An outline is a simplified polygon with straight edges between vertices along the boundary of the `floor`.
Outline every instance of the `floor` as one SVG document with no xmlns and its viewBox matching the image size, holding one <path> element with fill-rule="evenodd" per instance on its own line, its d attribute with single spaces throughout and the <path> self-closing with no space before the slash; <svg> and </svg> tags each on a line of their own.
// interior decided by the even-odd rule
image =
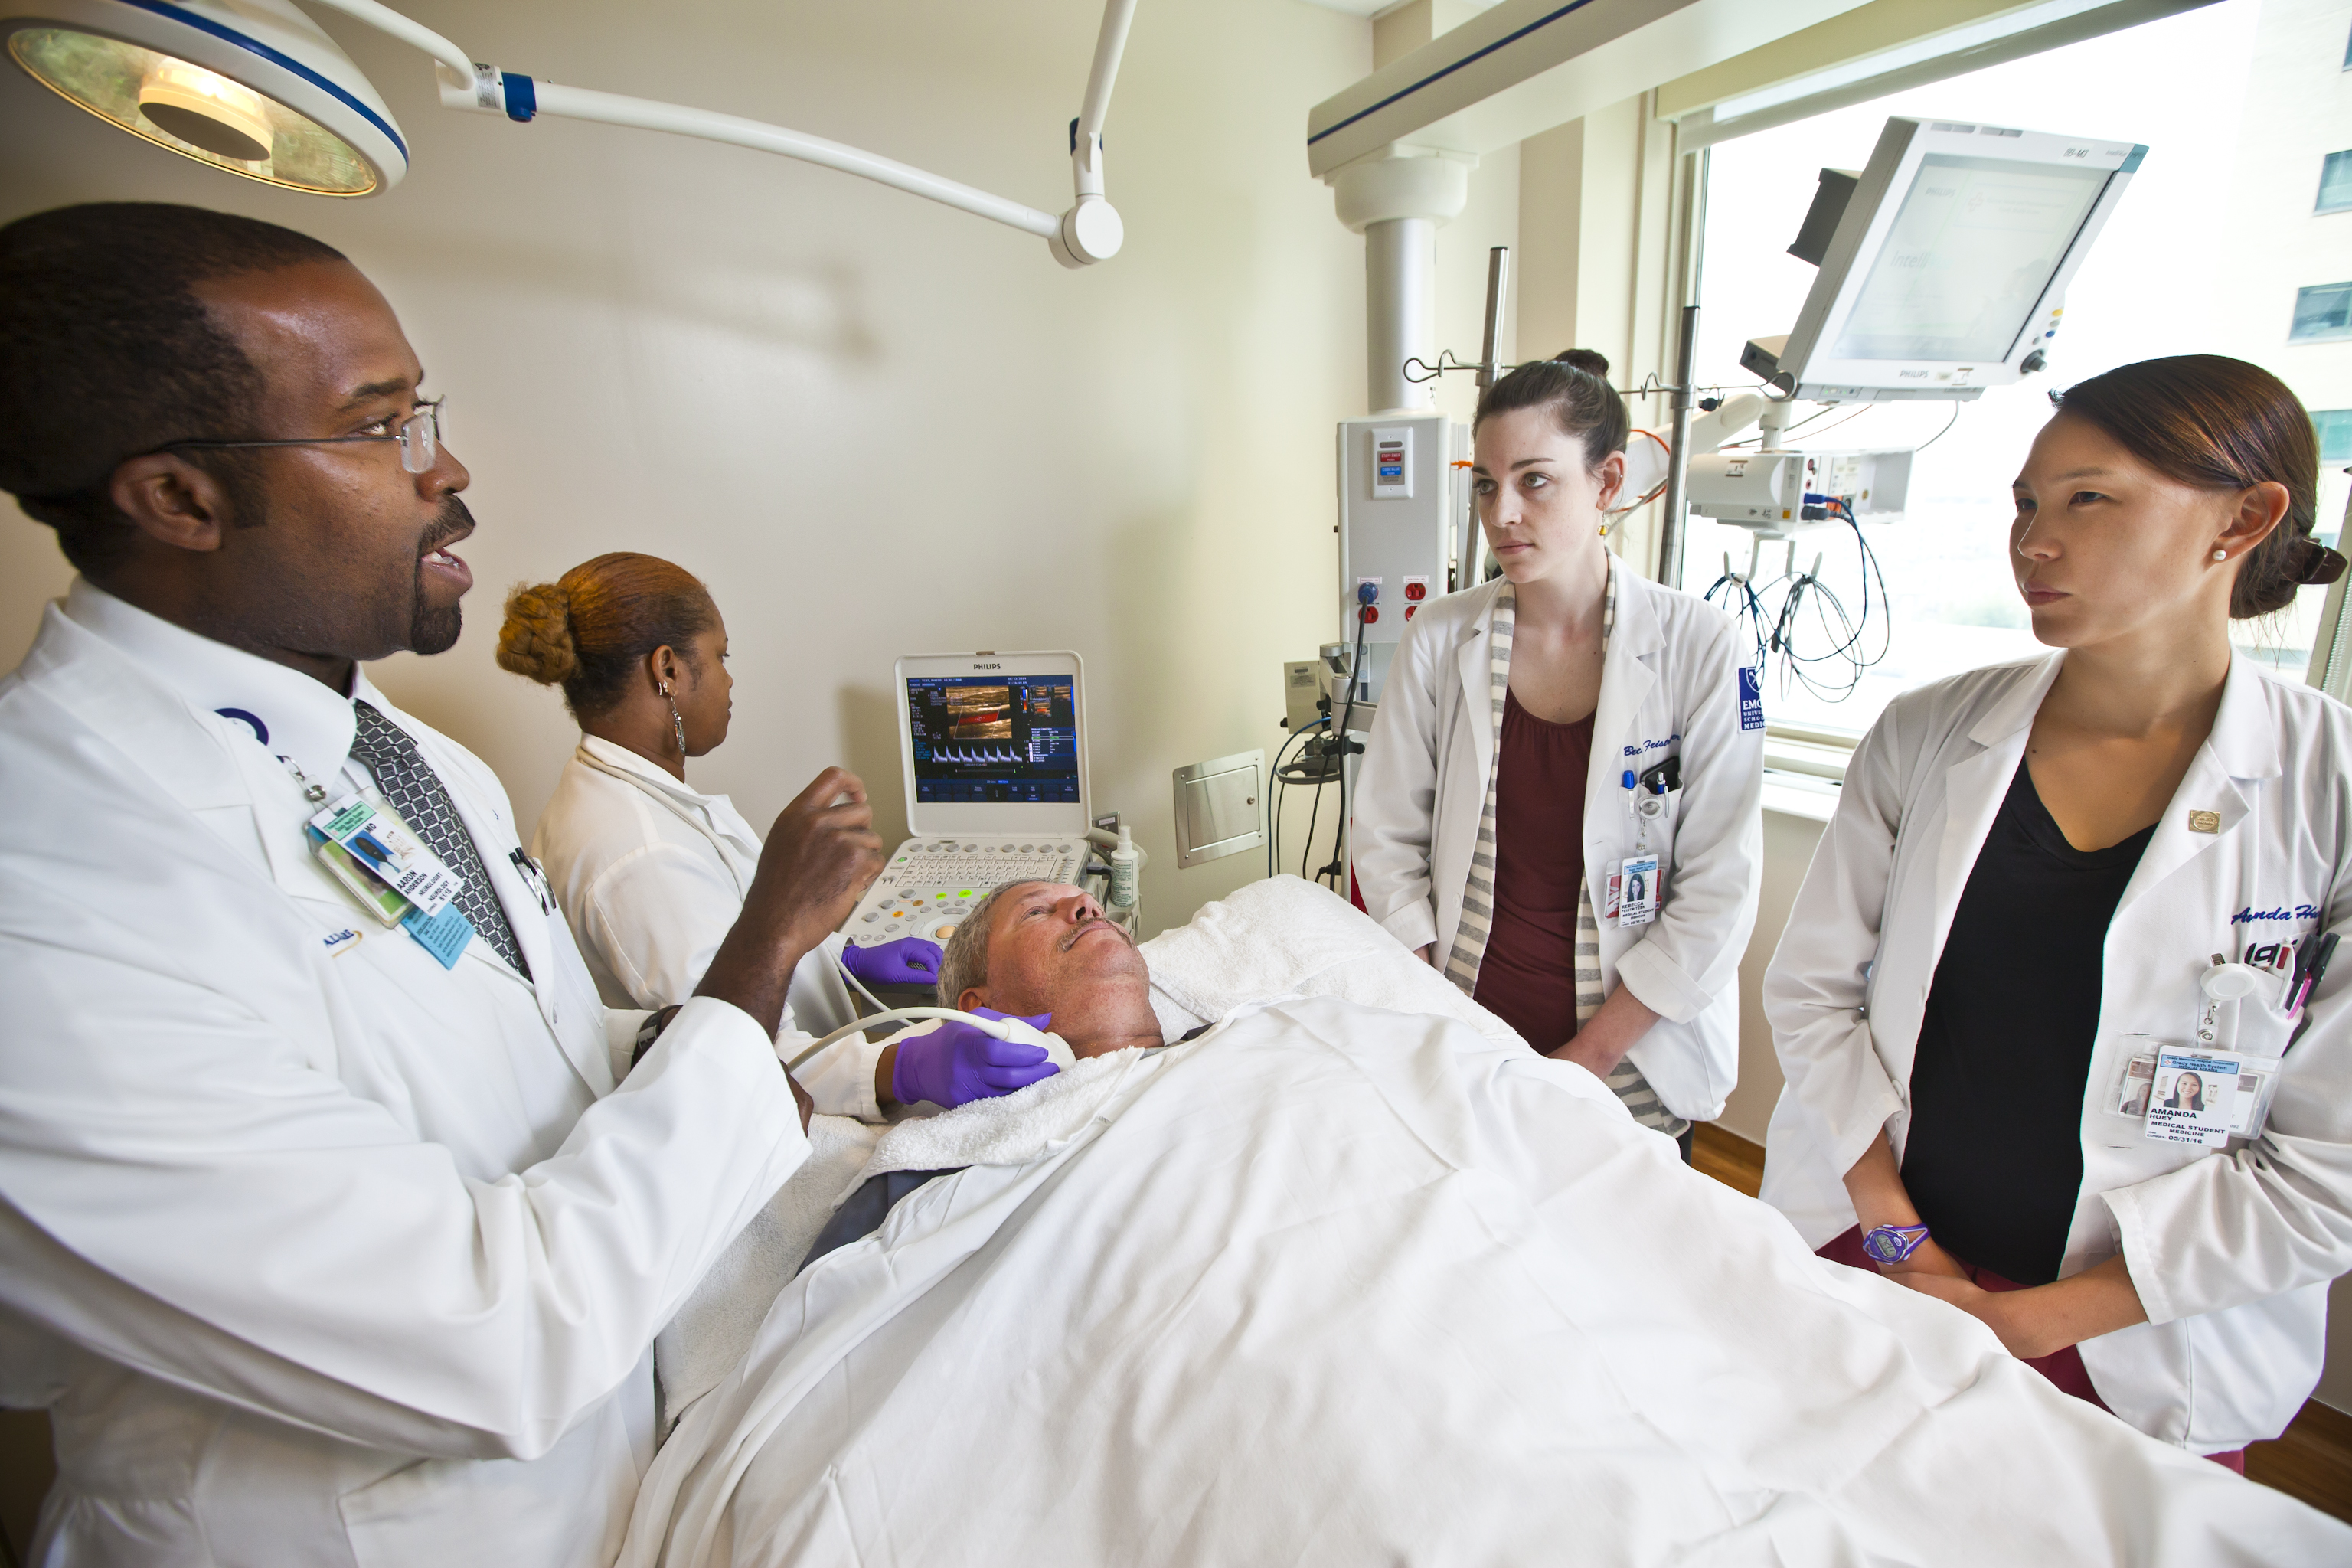
<svg viewBox="0 0 2352 1568">
<path fill-rule="evenodd" d="M 2248 1478 L 2286 1492 L 2339 1518 L 2352 1521 L 2352 1416 L 2315 1402 L 2308 1403 L 2279 1440 L 2252 1445 L 2247 1457 Z M 1762 1149 L 1710 1123 L 1695 1128 L 1693 1167 L 1753 1197 L 1758 1192 L 1762 1172 Z"/>
</svg>

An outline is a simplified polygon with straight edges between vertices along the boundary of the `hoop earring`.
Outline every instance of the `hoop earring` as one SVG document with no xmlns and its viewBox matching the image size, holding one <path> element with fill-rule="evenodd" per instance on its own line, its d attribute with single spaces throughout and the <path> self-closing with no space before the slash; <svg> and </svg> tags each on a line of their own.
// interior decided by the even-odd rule
<svg viewBox="0 0 2352 1568">
<path fill-rule="evenodd" d="M 657 681 L 657 692 L 668 701 L 672 712 L 674 734 L 681 761 L 686 760 L 687 752 L 682 717 L 670 696 L 670 689 L 667 682 Z"/>
</svg>

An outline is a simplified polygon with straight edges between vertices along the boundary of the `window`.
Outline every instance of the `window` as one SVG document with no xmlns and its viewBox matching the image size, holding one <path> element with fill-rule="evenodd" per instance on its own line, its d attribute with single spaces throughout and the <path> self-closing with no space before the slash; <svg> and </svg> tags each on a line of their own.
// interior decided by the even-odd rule
<svg viewBox="0 0 2352 1568">
<path fill-rule="evenodd" d="M 1764 688 L 1766 715 L 1776 731 L 1859 735 L 1896 693 L 1975 668 L 2042 653 L 2011 573 L 2009 483 L 2050 412 L 2049 395 L 2117 365 L 2175 353 L 2220 353 L 2266 366 L 2304 397 L 2331 453 L 2352 438 L 2352 283 L 2335 287 L 2327 309 L 2296 308 L 2321 332 L 2282 342 L 2279 318 L 2302 280 L 2337 270 L 2334 254 L 2284 246 L 2252 252 L 2195 216 L 2231 210 L 2283 236 L 2326 238 L 2338 225 L 2310 226 L 2308 170 L 2341 145 L 2341 124 L 2268 115 L 2256 62 L 2276 51 L 2287 19 L 2258 0 L 2222 0 L 2138 26 L 1719 143 L 1709 154 L 1696 379 L 1704 395 L 1735 395 L 1757 385 L 1738 365 L 1745 341 L 1790 331 L 1816 269 L 1784 252 L 1807 211 L 1821 168 L 1861 168 L 1890 113 L 2095 134 L 2146 142 L 2150 153 L 2071 285 L 2047 370 L 1971 401 L 1804 405 L 1789 444 L 1820 449 L 1914 449 L 1905 515 L 1863 528 L 1885 574 L 1886 602 L 1872 588 L 1870 643 L 1890 628 L 1887 652 L 1848 697 L 1810 689 L 1769 660 Z M 1863 601 L 1854 534 L 1828 529 L 1759 547 L 1747 531 L 1693 517 L 1685 538 L 1683 587 L 1700 593 L 1729 569 L 1762 581 L 1812 567 L 1852 614 Z M 2307 662 L 2325 590 L 2313 589 L 2284 614 L 2232 628 L 2247 656 L 2297 674 Z M 2331 540 L 2347 505 L 2342 461 L 2322 472 L 2318 532 Z"/>
<path fill-rule="evenodd" d="M 2331 152 L 2325 156 L 2315 212 L 2320 214 L 2352 211 L 2352 150 Z"/>
<path fill-rule="evenodd" d="M 2312 416 L 2320 447 L 2320 461 L 2324 464 L 2352 463 L 2352 409 L 2314 411 Z"/>
<path fill-rule="evenodd" d="M 2298 289 L 2289 332 L 2290 342 L 2301 342 L 2352 340 L 2352 282 L 2304 287 Z"/>
</svg>

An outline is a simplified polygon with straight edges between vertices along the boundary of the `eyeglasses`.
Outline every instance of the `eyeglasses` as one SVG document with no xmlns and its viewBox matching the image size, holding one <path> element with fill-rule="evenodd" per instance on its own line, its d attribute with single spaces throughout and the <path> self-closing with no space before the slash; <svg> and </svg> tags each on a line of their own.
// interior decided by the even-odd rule
<svg viewBox="0 0 2352 1568">
<path fill-rule="evenodd" d="M 435 466 L 440 444 L 440 413 L 445 397 L 421 404 L 391 432 L 380 435 L 356 435 L 334 437 L 247 440 L 190 439 L 170 443 L 156 451 L 277 447 L 332 444 L 397 442 L 403 470 L 412 474 L 422 474 Z"/>
</svg>

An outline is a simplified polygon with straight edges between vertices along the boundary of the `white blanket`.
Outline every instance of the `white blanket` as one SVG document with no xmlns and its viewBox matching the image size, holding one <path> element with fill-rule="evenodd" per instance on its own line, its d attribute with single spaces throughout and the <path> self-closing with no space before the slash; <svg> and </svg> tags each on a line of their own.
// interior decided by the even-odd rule
<svg viewBox="0 0 2352 1568">
<path fill-rule="evenodd" d="M 846 1184 L 854 1184 L 883 1130 L 848 1118 L 818 1115 L 809 1121 L 810 1155 L 730 1246 L 656 1339 L 660 1432 L 667 1436 L 683 1410 L 721 1381 L 746 1350 L 779 1290 L 789 1281 L 835 1210 Z"/>
<path fill-rule="evenodd" d="M 841 1118 L 815 1117 L 810 1125 L 811 1156 L 715 1266 L 656 1340 L 661 1433 L 667 1435 L 687 1405 L 717 1385 L 750 1344 L 754 1331 L 839 1203 L 870 1175 L 988 1162 L 992 1139 L 1027 1155 L 1052 1143 L 1034 1118 L 1068 1114 L 1073 1083 L 1097 1080 L 1104 1068 L 1082 1063 L 1080 1076 L 1030 1095 L 980 1101 L 941 1119 L 926 1114 L 897 1123 L 877 1152 L 882 1130 Z M 1340 996 L 1370 1005 L 1459 1018 L 1499 1041 L 1517 1038 L 1504 1023 L 1424 964 L 1395 962 L 1405 952 L 1379 924 L 1318 884 L 1286 875 L 1247 887 L 1201 911 L 1193 921 L 1141 944 L 1152 974 L 1154 1008 L 1170 1040 L 1245 1003 L 1286 994 Z M 940 1141 L 975 1139 L 959 1159 L 924 1152 Z M 1072 1061 L 1065 1047 L 1055 1057 L 1066 1073 Z"/>
<path fill-rule="evenodd" d="M 1958 1563 L 2114 1562 L 2191 1564 L 2352 1563 L 2352 1531 L 2058 1393 L 1964 1314 L 1872 1276 L 1816 1260 L 1778 1214 L 1688 1170 L 1589 1075 L 1436 1013 L 1412 1016 L 1319 997 L 1246 1008 L 1196 1043 L 1114 1059 L 1024 1091 L 954 1144 L 937 1118 L 926 1163 L 982 1149 L 990 1156 L 901 1200 L 876 1235 L 823 1258 L 783 1289 L 739 1367 L 686 1415 L 643 1484 L 624 1564 L 1405 1563 Z M 1032 1122 L 1035 1151 L 1020 1159 L 1007 1118 Z"/>
</svg>

